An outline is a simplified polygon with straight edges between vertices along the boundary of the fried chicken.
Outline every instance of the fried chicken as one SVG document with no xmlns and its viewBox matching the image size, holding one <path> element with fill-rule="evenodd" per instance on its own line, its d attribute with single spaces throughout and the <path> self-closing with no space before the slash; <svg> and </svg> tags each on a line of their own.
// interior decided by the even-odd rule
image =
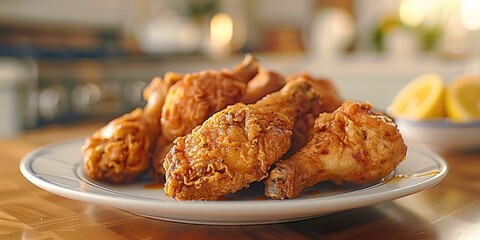
<svg viewBox="0 0 480 240">
<path fill-rule="evenodd" d="M 331 112 L 340 106 L 343 101 L 338 90 L 332 81 L 328 79 L 324 78 L 317 78 L 313 77 L 310 73 L 306 72 L 301 72 L 287 76 L 286 81 L 287 82 L 293 81 L 299 78 L 303 78 L 309 80 L 312 86 L 318 91 L 320 95 L 320 99 L 321 103 L 318 105 L 316 110 L 314 109 L 313 111 L 318 111 L 317 115 L 322 112 Z"/>
<path fill-rule="evenodd" d="M 315 119 L 317 118 L 320 113 L 327 112 L 331 112 L 338 108 L 342 104 L 342 99 L 339 93 L 334 84 L 330 80 L 326 79 L 316 79 L 308 73 L 303 72 L 288 76 L 286 80 L 288 82 L 292 81 L 299 78 L 303 78 L 309 81 L 310 85 L 316 90 L 319 96 L 317 103 L 313 104 L 311 110 L 301 119 L 297 122 L 294 128 L 292 140 L 292 145 L 284 157 L 288 157 L 292 155 L 305 145 L 307 141 L 307 132 L 313 127 Z"/>
<path fill-rule="evenodd" d="M 200 124 L 214 113 L 223 109 L 228 105 L 239 102 L 246 93 L 246 87 L 249 81 L 257 75 L 259 68 L 259 63 L 252 55 L 246 55 L 243 61 L 235 66 L 233 70 L 223 70 L 219 71 L 207 70 L 195 73 L 184 74 L 182 78 L 169 89 L 161 113 L 161 125 L 162 133 L 159 137 L 154 157 L 152 161 L 154 172 L 154 178 L 160 179 L 164 176 L 163 161 L 166 153 L 171 146 L 174 139 L 188 133 L 195 127 Z"/>
<path fill-rule="evenodd" d="M 84 156 L 84 169 L 89 177 L 96 180 L 115 183 L 127 183 L 133 181 L 148 168 L 150 159 L 157 136 L 160 130 L 160 116 L 166 93 L 170 83 L 174 82 L 174 75 L 171 75 L 166 82 L 158 77 L 154 78 L 144 91 L 144 97 L 147 103 L 144 109 L 139 108 L 118 118 L 113 120 L 86 139 L 82 149 Z"/>
<path fill-rule="evenodd" d="M 313 128 L 308 132 L 308 143 L 289 159 L 276 163 L 265 183 L 265 194 L 269 197 L 275 199 L 293 198 L 299 195 L 303 189 L 323 181 L 362 183 L 381 179 L 389 174 L 406 156 L 407 147 L 393 120 L 384 114 L 375 112 L 370 104 L 348 101 L 332 113 L 322 113 L 318 117 Z"/>
<path fill-rule="evenodd" d="M 249 104 L 254 103 L 270 93 L 275 92 L 281 89 L 286 83 L 285 78 L 278 73 L 264 69 L 260 69 L 257 75 L 248 83 L 245 95 L 241 100 L 242 103 Z"/>
<path fill-rule="evenodd" d="M 292 131 L 296 121 L 309 111 L 313 103 L 317 101 L 317 94 L 306 79 L 299 79 L 289 83 L 279 91 L 268 95 L 254 104 L 247 105 L 240 103 L 232 105 L 208 118 L 203 124 L 195 128 L 190 134 L 176 139 L 165 159 L 164 166 L 166 173 L 165 193 L 179 200 L 191 200 L 195 199 L 210 200 L 216 199 L 228 193 L 232 193 L 249 186 L 250 183 L 267 177 L 269 168 L 276 161 L 290 148 L 291 143 Z"/>
<path fill-rule="evenodd" d="M 253 56 L 247 55 L 243 61 L 232 70 L 220 70 L 222 71 L 207 70 L 196 73 L 185 74 L 182 79 L 172 86 L 168 91 L 162 111 L 161 120 L 162 134 L 167 140 L 172 141 L 177 137 L 182 136 L 190 131 L 214 113 L 233 103 L 239 102 L 245 94 L 247 83 L 258 73 L 259 63 Z"/>
</svg>

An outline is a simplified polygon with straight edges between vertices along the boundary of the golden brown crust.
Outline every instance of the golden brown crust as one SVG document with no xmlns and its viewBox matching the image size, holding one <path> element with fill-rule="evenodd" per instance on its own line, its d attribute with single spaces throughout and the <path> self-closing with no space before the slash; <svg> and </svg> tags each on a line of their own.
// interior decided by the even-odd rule
<svg viewBox="0 0 480 240">
<path fill-rule="evenodd" d="M 84 155 L 84 168 L 88 176 L 96 180 L 115 183 L 125 183 L 133 181 L 148 168 L 150 155 L 154 141 L 155 135 L 150 133 L 152 126 L 143 117 L 143 112 L 140 108 L 132 112 L 112 121 L 106 126 L 94 133 L 91 137 L 87 138 L 85 143 L 82 148 Z"/>
<path fill-rule="evenodd" d="M 316 103 L 312 104 L 312 107 L 308 113 L 296 123 L 293 133 L 292 145 L 283 158 L 287 158 L 291 156 L 307 143 L 308 137 L 307 133 L 313 126 L 315 120 L 320 113 L 333 111 L 339 107 L 343 101 L 333 82 L 326 79 L 314 79 L 309 73 L 296 73 L 298 74 L 291 75 L 287 77 L 287 82 L 290 82 L 296 79 L 301 78 L 306 79 L 316 92 L 318 96 Z"/>
<path fill-rule="evenodd" d="M 150 158 L 154 148 L 155 142 L 160 130 L 160 119 L 161 109 L 163 105 L 169 84 L 158 77 L 155 77 L 143 92 L 144 97 L 148 104 L 142 109 L 137 109 L 118 118 L 113 120 L 86 139 L 85 143 L 82 147 L 82 151 L 84 155 L 84 168 L 88 176 L 93 179 L 106 182 L 119 183 L 125 183 L 132 182 L 148 168 L 150 164 Z"/>
<path fill-rule="evenodd" d="M 171 87 L 166 98 L 162 113 L 161 123 L 163 136 L 169 141 L 173 141 L 176 137 L 181 136 L 187 133 L 196 126 L 201 123 L 212 114 L 224 108 L 229 104 L 240 101 L 245 92 L 246 84 L 240 81 L 240 79 L 228 72 L 204 71 L 203 72 L 192 74 L 186 74 L 182 80 Z"/>
<path fill-rule="evenodd" d="M 268 168 L 287 151 L 290 146 L 293 127 L 296 121 L 308 111 L 317 96 L 308 83 L 304 80 L 299 80 L 287 85 L 279 92 L 271 94 L 254 104 L 248 105 L 240 103 L 231 106 L 212 116 L 186 136 L 177 138 L 174 142 L 174 146 L 167 155 L 164 164 L 166 172 L 166 179 L 165 190 L 167 194 L 178 199 L 201 199 L 206 200 L 217 199 L 225 194 L 235 192 L 247 186 L 252 182 L 259 181 L 267 176 Z"/>
<path fill-rule="evenodd" d="M 153 176 L 157 179 L 162 179 L 164 175 L 163 162 L 166 154 L 171 146 L 174 139 L 183 136 L 200 124 L 213 114 L 223 109 L 229 105 L 240 101 L 245 94 L 248 82 L 258 73 L 259 65 L 258 61 L 250 55 L 247 55 L 244 60 L 231 70 L 223 70 L 219 71 L 207 70 L 195 73 L 184 74 L 181 79 L 176 81 L 169 89 L 162 109 L 160 126 L 161 125 L 162 133 L 157 142 L 156 150 L 152 162 L 154 171 Z"/>
<path fill-rule="evenodd" d="M 299 195 L 304 188 L 325 181 L 361 183 L 380 179 L 388 174 L 405 158 L 407 147 L 393 120 L 383 114 L 375 112 L 370 104 L 347 101 L 338 109 L 332 113 L 323 113 L 316 119 L 314 127 L 309 133 L 309 140 L 306 145 L 290 158 L 286 160 L 278 162 L 266 182 L 266 195 L 274 199 L 293 198 Z"/>
<path fill-rule="evenodd" d="M 256 102 L 262 98 L 269 94 L 277 91 L 281 89 L 286 83 L 285 78 L 278 73 L 264 69 L 260 69 L 258 73 L 247 85 L 246 92 L 241 101 L 246 104 L 251 104 Z"/>
</svg>

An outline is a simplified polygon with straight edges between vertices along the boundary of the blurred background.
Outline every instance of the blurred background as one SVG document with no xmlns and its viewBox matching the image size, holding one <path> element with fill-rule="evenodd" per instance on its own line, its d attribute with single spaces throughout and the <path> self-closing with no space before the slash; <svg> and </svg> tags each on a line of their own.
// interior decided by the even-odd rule
<svg viewBox="0 0 480 240">
<path fill-rule="evenodd" d="M 399 90 L 414 77 L 427 72 L 436 72 L 447 80 L 466 71 L 480 72 L 480 1 L 476 0 L 305 0 L 299 1 L 277 0 L 185 0 L 181 1 L 167 0 L 101 0 L 66 1 L 62 0 L 1 0 L 0 6 L 0 139 L 53 124 L 68 124 L 89 121 L 106 121 L 144 104 L 141 92 L 154 76 L 163 74 L 167 71 L 190 72 L 210 68 L 218 69 L 233 66 L 247 53 L 253 53 L 265 67 L 286 75 L 301 71 L 310 71 L 314 76 L 330 78 L 336 84 L 344 98 L 372 102 L 379 110 L 385 110 Z"/>
</svg>

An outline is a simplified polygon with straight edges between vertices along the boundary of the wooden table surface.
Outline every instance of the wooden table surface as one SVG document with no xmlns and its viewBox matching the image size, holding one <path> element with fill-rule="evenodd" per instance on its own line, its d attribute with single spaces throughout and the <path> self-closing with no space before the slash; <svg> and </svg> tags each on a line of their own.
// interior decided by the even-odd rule
<svg viewBox="0 0 480 240">
<path fill-rule="evenodd" d="M 75 137 L 87 136 L 100 126 L 98 123 L 70 126 L 56 126 L 24 134 L 14 138 L 0 141 L 0 239 L 223 239 L 480 239 L 480 151 L 459 153 L 441 153 L 449 165 L 449 173 L 443 181 L 434 187 L 407 197 L 366 207 L 344 211 L 312 219 L 278 224 L 239 226 L 213 226 L 184 224 L 151 219 L 108 207 L 73 200 L 58 196 L 38 188 L 26 180 L 19 171 L 19 164 L 22 157 L 29 152 L 43 145 Z"/>
</svg>

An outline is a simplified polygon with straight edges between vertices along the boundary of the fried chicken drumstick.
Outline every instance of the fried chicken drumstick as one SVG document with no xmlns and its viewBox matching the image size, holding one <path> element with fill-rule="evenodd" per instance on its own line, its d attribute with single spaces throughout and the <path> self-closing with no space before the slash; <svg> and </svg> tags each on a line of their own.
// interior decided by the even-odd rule
<svg viewBox="0 0 480 240">
<path fill-rule="evenodd" d="M 299 79 L 288 84 L 279 91 L 268 95 L 254 104 L 247 105 L 240 103 L 230 106 L 207 119 L 202 125 L 197 127 L 189 134 L 176 139 L 173 146 L 166 156 L 164 164 L 166 174 L 165 193 L 177 199 L 190 200 L 196 199 L 214 200 L 228 193 L 232 193 L 248 186 L 251 182 L 259 181 L 267 176 L 269 167 L 290 149 L 292 132 L 295 122 L 310 110 L 313 103 L 317 101 L 318 94 L 305 79 Z"/>
<path fill-rule="evenodd" d="M 286 83 L 285 78 L 281 75 L 273 71 L 270 71 L 266 69 L 260 69 L 257 75 L 248 83 L 245 94 L 241 100 L 242 103 L 249 104 L 254 103 L 270 93 L 275 92 L 281 89 Z"/>
<path fill-rule="evenodd" d="M 318 103 L 313 105 L 310 111 L 301 119 L 297 122 L 294 128 L 292 140 L 292 145 L 284 157 L 288 157 L 292 155 L 305 145 L 307 141 L 307 134 L 309 130 L 313 127 L 315 119 L 317 118 L 320 113 L 327 112 L 332 112 L 340 106 L 342 102 L 342 99 L 334 83 L 329 80 L 325 79 L 317 79 L 308 73 L 303 72 L 291 75 L 287 77 L 286 81 L 289 82 L 299 78 L 303 78 L 309 81 L 310 85 L 316 90 L 319 96 Z"/>
<path fill-rule="evenodd" d="M 294 198 L 299 195 L 303 189 L 323 181 L 363 183 L 380 179 L 388 175 L 406 156 L 407 147 L 395 124 L 388 116 L 375 112 L 369 103 L 362 103 L 347 101 L 332 113 L 323 113 L 315 120 L 315 124 L 308 134 L 309 139 L 306 145 L 290 158 L 276 163 L 265 183 L 265 195 L 274 199 Z"/>
<path fill-rule="evenodd" d="M 259 62 L 252 55 L 246 55 L 242 62 L 238 64 L 231 70 L 223 70 L 219 71 L 207 70 L 195 73 L 184 74 L 181 80 L 170 87 L 161 111 L 161 134 L 158 139 L 155 153 L 152 161 L 154 173 L 154 178 L 161 180 L 164 176 L 163 161 L 166 154 L 171 147 L 174 139 L 190 132 L 191 130 L 213 114 L 223 109 L 228 105 L 239 102 L 246 94 L 247 85 L 257 74 L 259 70 Z"/>
<path fill-rule="evenodd" d="M 246 55 L 245 59 L 232 70 L 220 70 L 222 71 L 207 70 L 199 72 L 185 74 L 182 79 L 172 86 L 168 91 L 162 111 L 161 120 L 162 135 L 169 141 L 173 141 L 176 137 L 183 136 L 214 113 L 233 103 L 239 102 L 245 94 L 248 82 L 257 75 L 259 67 L 259 63 L 252 55 Z"/>
<path fill-rule="evenodd" d="M 118 118 L 113 120 L 86 139 L 82 149 L 84 156 L 84 168 L 88 176 L 93 179 L 106 182 L 119 183 L 127 183 L 133 181 L 148 168 L 150 159 L 157 136 L 160 130 L 159 124 L 161 111 L 169 84 L 175 82 L 174 75 L 165 77 L 169 80 L 165 81 L 158 77 L 154 78 L 147 88 L 143 92 L 147 104 L 143 110 L 139 108 Z"/>
</svg>

